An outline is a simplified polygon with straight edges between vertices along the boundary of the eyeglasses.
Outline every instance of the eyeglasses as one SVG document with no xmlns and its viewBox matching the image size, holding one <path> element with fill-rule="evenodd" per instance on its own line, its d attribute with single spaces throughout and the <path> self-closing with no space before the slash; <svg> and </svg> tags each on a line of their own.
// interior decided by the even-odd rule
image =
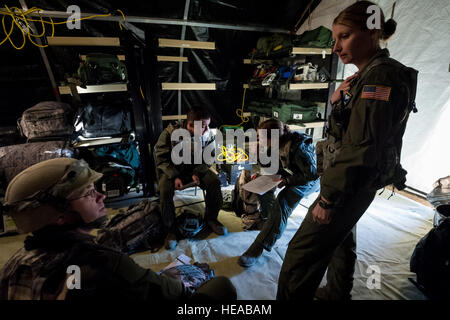
<svg viewBox="0 0 450 320">
<path fill-rule="evenodd" d="M 77 198 L 69 199 L 67 200 L 73 201 L 71 200 L 75 200 L 87 197 L 91 198 L 95 198 L 97 195 L 97 191 L 94 187 L 93 189 L 91 189 L 82 196 Z"/>
</svg>

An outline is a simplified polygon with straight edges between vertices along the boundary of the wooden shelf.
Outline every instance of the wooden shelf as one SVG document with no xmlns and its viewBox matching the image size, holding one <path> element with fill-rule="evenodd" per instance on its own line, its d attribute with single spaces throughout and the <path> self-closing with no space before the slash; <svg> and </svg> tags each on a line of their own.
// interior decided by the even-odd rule
<svg viewBox="0 0 450 320">
<path fill-rule="evenodd" d="M 120 84 L 113 84 L 95 85 L 86 86 L 88 87 L 85 89 L 78 86 L 77 85 L 77 90 L 79 94 L 92 93 L 113 92 L 127 91 L 127 84 L 123 83 L 118 83 Z M 69 86 L 59 86 L 59 91 L 61 95 L 66 94 L 71 94 L 71 91 Z"/>
<path fill-rule="evenodd" d="M 162 120 L 164 121 L 169 120 L 180 120 L 187 119 L 187 115 L 185 114 L 183 115 L 170 115 L 162 116 Z"/>
<path fill-rule="evenodd" d="M 254 59 L 252 59 L 254 60 L 250 59 L 243 59 L 243 63 L 246 64 L 271 64 L 274 62 L 271 60 Z"/>
<path fill-rule="evenodd" d="M 188 62 L 188 58 L 187 57 L 167 56 L 157 56 L 157 61 L 177 62 Z"/>
<path fill-rule="evenodd" d="M 288 127 L 292 130 L 299 130 L 311 128 L 317 128 L 324 127 L 324 126 L 326 122 L 325 120 L 321 120 L 319 121 L 307 122 L 299 124 L 288 124 Z"/>
<path fill-rule="evenodd" d="M 48 37 L 47 42 L 49 46 L 120 46 L 120 39 L 113 37 Z"/>
<path fill-rule="evenodd" d="M 121 61 L 125 61 L 125 55 L 117 55 L 117 58 Z M 88 55 L 81 55 L 82 62 L 83 61 L 87 60 L 86 59 L 86 56 Z"/>
<path fill-rule="evenodd" d="M 318 82 L 320 83 L 290 83 L 289 86 L 289 90 L 303 90 L 322 89 L 328 89 L 329 85 L 329 83 L 322 83 Z M 272 87 L 272 85 L 266 86 L 259 85 L 252 88 L 254 88 L 263 89 Z M 250 84 L 243 84 L 243 88 L 250 89 L 251 89 L 249 85 Z"/>
<path fill-rule="evenodd" d="M 162 90 L 216 90 L 216 84 L 214 83 L 162 83 Z"/>
<path fill-rule="evenodd" d="M 75 148 L 102 145 L 109 144 L 120 143 L 124 140 L 121 136 L 116 138 L 101 138 L 89 139 L 77 142 L 73 145 Z"/>
<path fill-rule="evenodd" d="M 330 48 L 317 48 L 297 47 L 293 47 L 291 53 L 294 54 L 313 55 L 328 55 L 332 54 L 332 49 Z"/>
<path fill-rule="evenodd" d="M 328 89 L 329 85 L 328 83 L 293 83 L 289 84 L 289 90 L 299 90 L 318 89 Z"/>
<path fill-rule="evenodd" d="M 163 38 L 158 38 L 159 47 L 168 47 L 183 48 L 196 49 L 200 49 L 215 50 L 215 42 L 190 41 L 186 40 L 167 39 Z"/>
</svg>

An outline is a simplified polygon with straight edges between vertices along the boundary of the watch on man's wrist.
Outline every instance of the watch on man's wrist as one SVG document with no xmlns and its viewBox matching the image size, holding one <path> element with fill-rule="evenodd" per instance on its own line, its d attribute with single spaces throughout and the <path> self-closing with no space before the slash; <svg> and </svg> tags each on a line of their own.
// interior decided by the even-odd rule
<svg viewBox="0 0 450 320">
<path fill-rule="evenodd" d="M 321 199 L 320 199 L 318 203 L 320 207 L 321 206 L 324 209 L 330 209 L 334 207 L 333 204 L 334 203 L 327 203 Z"/>
</svg>

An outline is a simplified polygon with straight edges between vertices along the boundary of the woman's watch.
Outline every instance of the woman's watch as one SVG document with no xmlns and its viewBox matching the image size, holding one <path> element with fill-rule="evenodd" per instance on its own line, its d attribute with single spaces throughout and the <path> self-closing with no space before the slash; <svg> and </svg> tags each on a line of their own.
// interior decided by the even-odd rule
<svg viewBox="0 0 450 320">
<path fill-rule="evenodd" d="M 332 209 L 334 207 L 333 204 L 334 203 L 327 203 L 321 199 L 320 199 L 318 203 L 322 208 L 327 210 L 328 209 Z"/>
</svg>

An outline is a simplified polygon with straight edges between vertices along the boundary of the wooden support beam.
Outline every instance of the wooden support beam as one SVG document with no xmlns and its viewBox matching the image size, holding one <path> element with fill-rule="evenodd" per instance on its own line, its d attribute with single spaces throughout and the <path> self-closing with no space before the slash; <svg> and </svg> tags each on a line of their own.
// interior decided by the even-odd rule
<svg viewBox="0 0 450 320">
<path fill-rule="evenodd" d="M 162 90 L 216 90 L 216 84 L 214 83 L 162 83 Z"/>
<path fill-rule="evenodd" d="M 170 47 L 181 48 L 196 49 L 200 49 L 215 50 L 215 42 L 208 42 L 194 41 L 182 40 L 170 39 L 160 38 L 158 39 L 159 47 Z"/>
<path fill-rule="evenodd" d="M 187 57 L 171 56 L 157 56 L 157 61 L 161 61 L 176 62 L 188 62 L 188 58 Z"/>
<path fill-rule="evenodd" d="M 120 39 L 113 37 L 48 37 L 47 42 L 49 46 L 120 46 Z"/>
</svg>

